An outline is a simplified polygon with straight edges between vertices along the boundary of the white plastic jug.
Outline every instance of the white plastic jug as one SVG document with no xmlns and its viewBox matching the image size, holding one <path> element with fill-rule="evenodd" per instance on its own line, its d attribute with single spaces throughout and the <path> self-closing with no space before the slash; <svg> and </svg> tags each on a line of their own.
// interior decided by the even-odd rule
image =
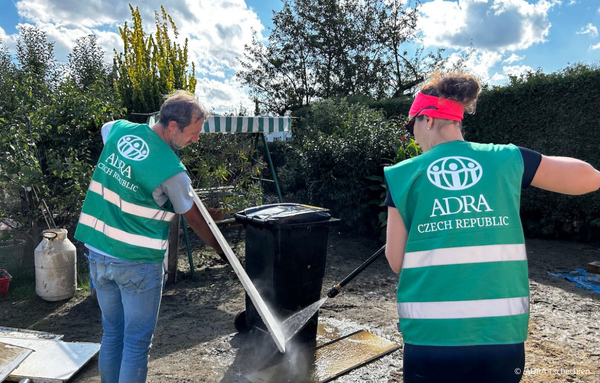
<svg viewBox="0 0 600 383">
<path fill-rule="evenodd" d="M 39 297 L 47 301 L 56 301 L 68 299 L 74 296 L 77 285 L 76 248 L 68 238 L 66 229 L 51 229 L 43 231 L 42 235 L 43 239 L 38 245 L 35 250 L 35 268 L 36 292 Z"/>
</svg>

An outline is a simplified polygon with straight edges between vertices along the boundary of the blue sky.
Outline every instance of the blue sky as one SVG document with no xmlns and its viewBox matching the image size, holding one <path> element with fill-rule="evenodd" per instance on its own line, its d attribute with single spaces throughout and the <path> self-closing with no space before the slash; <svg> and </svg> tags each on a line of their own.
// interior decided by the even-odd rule
<svg viewBox="0 0 600 383">
<path fill-rule="evenodd" d="M 600 0 L 425 0 L 421 6 L 418 28 L 426 49 L 446 48 L 446 55 L 452 56 L 468 48 L 472 44 L 477 50 L 467 64 L 469 69 L 485 82 L 492 85 L 505 85 L 509 75 L 518 75 L 526 71 L 540 69 L 548 74 L 577 62 L 600 64 Z M 273 12 L 281 10 L 282 0 L 146 0 L 131 4 L 139 7 L 147 32 L 152 32 L 154 24 L 153 13 L 162 4 L 178 26 L 181 37 L 189 39 L 190 58 L 196 65 L 198 82 L 196 94 L 207 106 L 217 112 L 223 112 L 243 106 L 253 110 L 252 104 L 233 76 L 240 65 L 236 60 L 243 54 L 244 44 L 250 43 L 251 31 L 255 30 L 263 40 L 268 36 Z M 55 41 L 55 54 L 58 61 L 64 62 L 76 39 L 94 32 L 105 51 L 107 61 L 111 61 L 113 49 L 122 49 L 117 27 L 131 18 L 127 2 L 120 0 L 1 0 L 0 35 L 2 42 L 14 54 L 19 25 L 33 25 L 45 31 L 51 41 Z"/>
</svg>

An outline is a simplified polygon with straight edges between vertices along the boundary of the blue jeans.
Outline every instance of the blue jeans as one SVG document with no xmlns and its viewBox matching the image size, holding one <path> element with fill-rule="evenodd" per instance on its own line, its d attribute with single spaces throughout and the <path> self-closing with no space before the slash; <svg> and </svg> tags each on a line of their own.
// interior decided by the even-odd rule
<svg viewBox="0 0 600 383">
<path fill-rule="evenodd" d="M 99 369 L 102 383 L 145 383 L 147 374 L 148 356 L 157 321 L 162 293 L 164 274 L 163 263 L 144 263 L 127 261 L 103 255 L 89 249 L 90 273 L 93 285 L 96 290 L 97 299 L 102 312 L 103 334 L 99 358 Z"/>
</svg>

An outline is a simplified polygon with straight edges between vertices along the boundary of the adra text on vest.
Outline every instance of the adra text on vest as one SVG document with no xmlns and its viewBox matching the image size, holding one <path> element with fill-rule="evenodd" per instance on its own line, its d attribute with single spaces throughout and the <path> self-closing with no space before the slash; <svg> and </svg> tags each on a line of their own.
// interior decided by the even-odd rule
<svg viewBox="0 0 600 383">
<path fill-rule="evenodd" d="M 441 199 L 434 199 L 431 217 L 453 215 L 461 213 L 465 214 L 493 212 L 493 210 L 488 203 L 483 195 L 476 197 L 468 195 L 457 197 L 446 197 Z M 487 217 L 469 218 L 460 218 L 427 223 L 418 225 L 417 230 L 421 233 L 427 233 L 445 230 L 498 226 L 504 226 L 509 225 L 509 220 L 508 216 L 485 216 Z"/>
<path fill-rule="evenodd" d="M 103 163 L 99 163 L 98 166 L 99 169 L 103 171 L 109 176 L 113 173 L 113 169 L 110 168 Z"/>
<path fill-rule="evenodd" d="M 104 161 L 109 164 L 117 170 L 119 171 L 121 175 L 131 179 L 131 166 L 126 164 L 126 163 L 119 158 L 115 153 L 113 153 Z"/>
<path fill-rule="evenodd" d="M 492 217 L 466 218 L 462 219 L 447 220 L 422 224 L 417 225 L 417 229 L 421 234 L 447 230 L 484 227 L 497 226 L 505 226 L 509 225 L 509 217 L 505 216 L 494 216 Z"/>
<path fill-rule="evenodd" d="M 465 196 L 455 197 L 450 197 L 442 198 L 442 200 L 435 199 L 433 205 L 431 217 L 450 215 L 461 213 L 470 213 L 474 212 L 479 213 L 484 212 L 489 212 L 493 211 L 482 194 L 476 199 L 474 196 L 466 195 Z"/>
</svg>

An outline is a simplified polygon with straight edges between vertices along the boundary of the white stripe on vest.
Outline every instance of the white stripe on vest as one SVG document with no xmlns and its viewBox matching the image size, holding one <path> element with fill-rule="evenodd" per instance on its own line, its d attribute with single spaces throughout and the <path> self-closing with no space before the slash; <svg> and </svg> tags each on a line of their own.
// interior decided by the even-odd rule
<svg viewBox="0 0 600 383">
<path fill-rule="evenodd" d="M 89 187 L 89 190 L 103 196 L 105 200 L 119 207 L 123 212 L 145 218 L 166 221 L 170 221 L 174 218 L 175 214 L 170 212 L 141 206 L 127 202 L 121 199 L 118 194 L 105 187 L 101 183 L 92 180 Z"/>
<path fill-rule="evenodd" d="M 498 245 L 476 246 L 448 248 L 414 252 L 409 252 L 404 255 L 402 269 L 432 266 L 474 263 L 509 261 L 527 261 L 525 244 L 510 244 L 508 245 Z"/>
<path fill-rule="evenodd" d="M 524 314 L 529 312 L 529 296 L 525 297 L 464 301 L 423 302 L 398 303 L 398 313 L 400 318 L 415 319 L 456 319 L 506 316 Z"/>
<path fill-rule="evenodd" d="M 106 223 L 88 214 L 82 213 L 78 222 L 102 233 L 108 237 L 134 246 L 142 247 L 157 250 L 167 250 L 168 246 L 168 240 L 155 239 L 144 236 L 129 233 L 119 229 L 106 225 Z"/>
</svg>

